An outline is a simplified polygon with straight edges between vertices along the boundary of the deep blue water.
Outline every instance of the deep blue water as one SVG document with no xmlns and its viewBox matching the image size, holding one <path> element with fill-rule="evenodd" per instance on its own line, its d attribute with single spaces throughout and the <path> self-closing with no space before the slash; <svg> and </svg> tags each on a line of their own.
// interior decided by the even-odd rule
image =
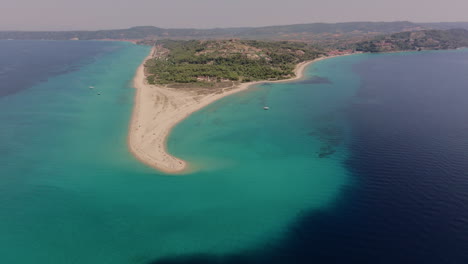
<svg viewBox="0 0 468 264">
<path fill-rule="evenodd" d="M 214 256 L 204 255 L 162 260 L 154 263 L 336 263 L 468 263 L 468 50 L 454 51 L 368 55 L 354 64 L 353 70 L 361 79 L 360 86 L 353 102 L 344 109 L 350 125 L 352 135 L 348 142 L 350 154 L 346 164 L 356 183 L 344 190 L 334 207 L 311 211 L 299 219 L 282 242 L 263 251 L 250 254 L 227 256 Z"/>
<path fill-rule="evenodd" d="M 96 60 L 102 54 L 113 51 L 120 46 L 109 42 L 87 42 L 86 45 L 79 41 L 74 42 L 68 41 L 0 41 L 0 97 L 17 92 L 31 87 L 39 82 L 43 82 L 55 76 L 79 69 L 80 66 L 88 64 Z"/>
</svg>

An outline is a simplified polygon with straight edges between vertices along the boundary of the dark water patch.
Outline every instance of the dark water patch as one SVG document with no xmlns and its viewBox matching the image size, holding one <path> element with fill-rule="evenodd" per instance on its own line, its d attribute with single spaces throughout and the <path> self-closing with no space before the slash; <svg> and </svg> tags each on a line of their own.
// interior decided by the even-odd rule
<svg viewBox="0 0 468 264">
<path fill-rule="evenodd" d="M 328 146 L 324 146 L 320 148 L 320 150 L 319 155 L 318 153 L 319 158 L 325 158 L 335 153 L 336 151 L 337 150 L 332 147 L 333 146 L 327 145 Z"/>
<path fill-rule="evenodd" d="M 328 112 L 319 116 L 314 118 L 311 122 L 318 125 L 313 130 L 307 133 L 308 136 L 313 137 L 317 139 L 321 142 L 321 145 L 317 152 L 317 156 L 320 158 L 325 158 L 330 156 L 334 154 L 339 146 L 344 142 L 345 138 L 345 126 L 342 121 L 343 117 L 343 112 L 341 108 L 339 108 L 334 111 Z"/>
<path fill-rule="evenodd" d="M 295 82 L 293 83 L 296 84 L 300 85 L 309 84 L 332 84 L 331 80 L 325 77 L 317 76 L 310 76 L 312 77 L 308 77 L 307 79 Z"/>
<path fill-rule="evenodd" d="M 319 149 L 317 154 L 319 158 L 325 158 L 335 153 L 337 148 L 343 143 L 345 134 L 343 128 L 334 124 L 330 124 L 327 126 L 317 127 L 316 129 L 308 133 L 309 136 L 317 138 L 322 144 Z"/>
</svg>

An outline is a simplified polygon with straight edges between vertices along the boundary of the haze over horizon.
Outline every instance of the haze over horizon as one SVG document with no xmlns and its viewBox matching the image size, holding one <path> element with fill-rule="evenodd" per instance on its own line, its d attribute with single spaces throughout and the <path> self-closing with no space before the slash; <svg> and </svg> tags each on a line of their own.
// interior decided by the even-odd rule
<svg viewBox="0 0 468 264">
<path fill-rule="evenodd" d="M 468 2 L 463 0 L 447 0 L 442 3 L 437 0 L 396 0 L 392 1 L 358 0 L 353 1 L 333 0 L 319 0 L 312 2 L 305 0 L 293 0 L 285 2 L 264 0 L 238 0 L 233 2 L 214 0 L 200 0 L 196 1 L 182 0 L 169 1 L 165 0 L 102 0 L 98 1 L 86 0 L 79 1 L 59 0 L 44 0 L 40 1 L 26 0 L 4 0 L 0 14 L 0 30 L 90 30 L 127 28 L 137 26 L 154 26 L 164 28 L 203 28 L 248 27 L 324 22 L 329 23 L 363 21 L 400 21 L 423 22 L 443 22 L 466 21 L 466 11 L 468 7 Z"/>
</svg>

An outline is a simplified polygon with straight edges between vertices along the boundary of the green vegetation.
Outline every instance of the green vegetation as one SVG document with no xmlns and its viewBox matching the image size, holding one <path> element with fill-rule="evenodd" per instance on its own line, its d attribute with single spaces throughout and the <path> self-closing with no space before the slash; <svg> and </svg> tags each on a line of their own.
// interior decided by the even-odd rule
<svg viewBox="0 0 468 264">
<path fill-rule="evenodd" d="M 210 84 L 222 82 L 245 82 L 257 80 L 275 80 L 289 78 L 294 75 L 293 71 L 296 64 L 303 61 L 315 59 L 322 53 L 316 48 L 306 43 L 286 42 L 270 42 L 239 40 L 182 41 L 168 40 L 163 40 L 156 43 L 155 57 L 145 64 L 149 83 L 156 84 L 192 83 L 205 84 Z"/>
<path fill-rule="evenodd" d="M 396 51 L 419 50 L 428 50 L 451 49 L 462 47 L 468 47 L 468 31 L 463 29 L 452 29 L 448 30 L 427 30 L 412 32 L 404 32 L 378 37 L 368 41 L 359 42 L 355 46 L 356 51 L 370 52 L 389 52 Z"/>
</svg>

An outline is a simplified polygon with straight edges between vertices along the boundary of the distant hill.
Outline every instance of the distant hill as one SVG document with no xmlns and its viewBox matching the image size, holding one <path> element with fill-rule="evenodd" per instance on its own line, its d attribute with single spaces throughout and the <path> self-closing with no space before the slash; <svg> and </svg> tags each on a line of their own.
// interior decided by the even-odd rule
<svg viewBox="0 0 468 264">
<path fill-rule="evenodd" d="M 135 27 L 127 29 L 110 30 L 88 31 L 44 31 L 40 32 L 36 31 L 0 31 L 0 39 L 7 39 L 36 40 L 40 39 L 49 40 L 69 40 L 73 39 L 86 40 L 109 39 L 121 40 L 124 39 L 134 40 L 155 39 L 225 39 L 229 38 L 277 40 L 292 40 L 312 42 L 318 40 L 334 38 L 346 38 L 359 36 L 372 36 L 380 34 L 384 34 L 425 29 L 425 27 L 411 22 L 350 22 L 348 23 L 320 23 L 302 24 L 278 26 L 256 27 L 230 28 L 202 29 L 166 29 L 150 26 Z"/>
<path fill-rule="evenodd" d="M 468 31 L 468 22 L 441 22 L 437 23 L 421 23 L 420 25 L 427 28 L 434 29 L 444 30 L 451 29 L 467 29 Z"/>
<path fill-rule="evenodd" d="M 392 34 L 385 36 L 380 36 L 368 41 L 363 41 L 355 44 L 355 48 L 357 51 L 370 52 L 386 52 L 399 51 L 422 50 L 430 50 L 453 49 L 463 47 L 468 47 L 468 30 L 462 29 L 451 29 L 447 30 L 426 30 L 411 32 L 404 32 Z"/>
<path fill-rule="evenodd" d="M 237 35 L 237 37 L 244 38 L 262 38 L 267 39 L 271 38 L 282 39 L 294 39 L 311 40 L 315 37 L 323 38 L 332 37 L 336 38 L 350 36 L 374 34 L 382 34 L 421 29 L 419 25 L 409 22 L 350 22 L 346 23 L 333 23 L 335 24 L 325 23 L 302 24 L 279 26 L 274 26 L 254 28 L 244 31 Z"/>
</svg>

